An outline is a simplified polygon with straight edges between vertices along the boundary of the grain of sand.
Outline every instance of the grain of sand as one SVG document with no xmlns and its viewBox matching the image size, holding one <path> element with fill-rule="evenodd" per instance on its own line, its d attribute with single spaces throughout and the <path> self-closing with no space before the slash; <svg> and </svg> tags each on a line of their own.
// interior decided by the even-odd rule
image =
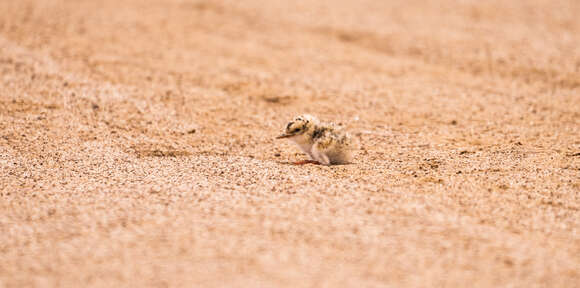
<svg viewBox="0 0 580 288">
<path fill-rule="evenodd" d="M 0 0 L 0 287 L 146 287 L 468 287 L 578 287 L 580 278 L 580 1 L 523 1 L 240 1 L 124 0 L 76 1 Z M 305 159 L 289 142 L 273 140 L 290 117 L 308 112 L 322 119 L 342 123 L 356 139 L 355 164 L 339 166 L 291 166 L 287 162 Z"/>
</svg>

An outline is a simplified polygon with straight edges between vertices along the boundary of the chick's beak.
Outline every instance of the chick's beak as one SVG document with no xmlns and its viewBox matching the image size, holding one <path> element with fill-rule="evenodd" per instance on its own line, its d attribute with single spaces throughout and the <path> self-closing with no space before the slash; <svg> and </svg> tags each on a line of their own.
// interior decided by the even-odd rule
<svg viewBox="0 0 580 288">
<path fill-rule="evenodd" d="M 276 139 L 280 139 L 287 138 L 292 136 L 294 135 L 288 134 L 282 134 L 278 136 L 277 135 Z"/>
</svg>

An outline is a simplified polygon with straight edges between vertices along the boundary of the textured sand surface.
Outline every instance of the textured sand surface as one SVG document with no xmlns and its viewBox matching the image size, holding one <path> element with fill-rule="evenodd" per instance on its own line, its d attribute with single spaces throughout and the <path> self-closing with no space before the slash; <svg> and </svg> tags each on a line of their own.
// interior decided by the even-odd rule
<svg viewBox="0 0 580 288">
<path fill-rule="evenodd" d="M 579 287 L 580 279 L 580 1 L 375 1 L 359 0 L 321 1 L 53 0 L 0 0 L 0 287 L 167 287 Z M 344 125 L 355 139 L 354 164 L 338 166 L 293 166 L 288 163 L 306 158 L 287 141 L 274 140 L 290 118 L 305 112 Z"/>
</svg>

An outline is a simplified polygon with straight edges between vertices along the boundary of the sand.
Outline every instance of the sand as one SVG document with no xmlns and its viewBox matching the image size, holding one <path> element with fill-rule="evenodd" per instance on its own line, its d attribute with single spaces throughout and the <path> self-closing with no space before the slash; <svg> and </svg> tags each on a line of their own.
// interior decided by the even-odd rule
<svg viewBox="0 0 580 288">
<path fill-rule="evenodd" d="M 0 2 L 0 287 L 563 287 L 578 287 L 580 278 L 580 1 L 397 1 L 181 1 L 105 0 L 101 1 L 21 0 Z M 293 166 L 290 162 L 307 159 L 290 141 L 274 140 L 291 118 L 304 112 L 345 126 L 355 141 L 353 164 L 327 167 L 318 165 Z"/>
</svg>

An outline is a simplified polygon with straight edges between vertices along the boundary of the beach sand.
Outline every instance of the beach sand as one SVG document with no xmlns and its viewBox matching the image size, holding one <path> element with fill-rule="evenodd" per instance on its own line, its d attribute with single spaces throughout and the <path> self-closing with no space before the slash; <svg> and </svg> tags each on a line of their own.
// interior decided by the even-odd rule
<svg viewBox="0 0 580 288">
<path fill-rule="evenodd" d="M 105 0 L 101 1 L 0 1 L 0 287 L 551 287 L 578 287 L 580 280 L 580 1 L 397 1 L 180 1 Z M 354 139 L 354 163 L 340 166 L 290 165 L 306 157 L 288 141 L 275 140 L 289 119 L 304 112 L 343 125 Z"/>
</svg>

